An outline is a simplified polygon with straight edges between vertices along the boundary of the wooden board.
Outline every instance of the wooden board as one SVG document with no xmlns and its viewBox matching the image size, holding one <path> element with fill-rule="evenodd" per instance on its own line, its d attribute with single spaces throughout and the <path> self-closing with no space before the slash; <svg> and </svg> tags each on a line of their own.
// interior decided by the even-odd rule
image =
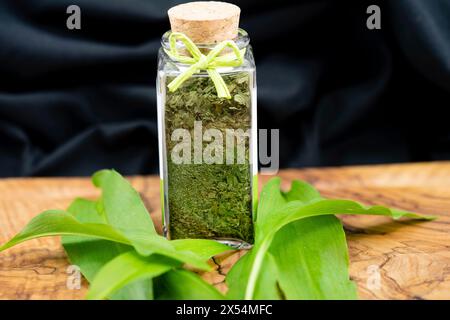
<svg viewBox="0 0 450 320">
<path fill-rule="evenodd" d="M 326 197 L 355 199 L 368 204 L 382 204 L 423 213 L 438 215 L 438 220 L 424 223 L 410 222 L 395 222 L 383 217 L 342 217 L 347 232 L 351 263 L 350 270 L 351 278 L 357 282 L 360 299 L 450 299 L 450 161 L 436 163 L 294 170 L 282 170 L 279 175 L 283 178 L 283 186 L 287 188 L 291 179 L 303 179 L 313 183 Z M 86 295 L 87 284 L 84 280 L 80 289 L 68 289 L 68 264 L 58 238 L 42 238 L 25 243 L 0 254 L 0 299 L 81 299 Z M 96 198 L 99 194 L 87 178 L 37 178 L 33 179 L 0 179 L 0 243 L 4 242 L 20 230 L 33 216 L 46 209 L 65 209 L 74 197 Z M 131 183 L 141 194 L 159 230 L 161 226 L 159 198 L 159 179 L 155 176 L 130 178 Z M 215 270 L 202 276 L 213 283 L 221 290 L 225 290 L 224 275 L 241 253 L 215 258 Z M 263 176 L 260 185 L 270 177 Z"/>
</svg>

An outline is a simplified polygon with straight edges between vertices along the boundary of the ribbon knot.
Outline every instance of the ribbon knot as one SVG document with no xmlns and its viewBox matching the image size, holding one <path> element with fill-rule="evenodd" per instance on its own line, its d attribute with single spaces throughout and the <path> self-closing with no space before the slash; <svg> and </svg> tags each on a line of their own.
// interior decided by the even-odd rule
<svg viewBox="0 0 450 320">
<path fill-rule="evenodd" d="M 169 35 L 170 50 L 164 50 L 172 59 L 191 66 L 179 75 L 168 84 L 169 91 L 174 92 L 188 79 L 196 73 L 205 69 L 215 85 L 218 97 L 230 99 L 231 95 L 221 75 L 216 69 L 218 67 L 236 67 L 242 65 L 245 49 L 240 50 L 234 41 L 228 40 L 222 42 L 218 44 L 205 56 L 189 37 L 182 33 L 174 32 Z M 178 50 L 176 45 L 177 40 L 181 41 L 191 56 L 182 55 Z M 219 56 L 223 51 L 227 47 L 232 49 L 232 53 Z"/>
<path fill-rule="evenodd" d="M 205 70 L 208 69 L 209 65 L 209 61 L 207 57 L 203 54 L 202 53 L 198 61 L 195 65 L 196 65 L 198 69 L 203 70 L 201 69 Z"/>
</svg>

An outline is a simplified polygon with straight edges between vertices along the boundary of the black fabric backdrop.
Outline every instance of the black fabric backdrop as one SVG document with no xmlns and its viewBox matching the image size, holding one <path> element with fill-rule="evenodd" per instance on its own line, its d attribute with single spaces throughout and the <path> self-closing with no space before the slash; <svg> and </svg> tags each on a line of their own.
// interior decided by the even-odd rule
<svg viewBox="0 0 450 320">
<path fill-rule="evenodd" d="M 279 1 L 266 2 L 251 0 L 234 2 L 242 8 L 241 26 L 250 33 L 257 63 L 258 81 L 258 119 L 260 128 L 280 128 L 281 166 L 288 167 L 337 165 L 450 159 L 450 127 L 445 113 L 450 106 L 450 0 L 333 1 L 329 0 Z M 131 0 L 0 0 L 0 176 L 87 175 L 100 168 L 115 168 L 125 174 L 156 173 L 158 169 L 155 83 L 156 58 L 160 37 L 169 27 L 166 11 L 178 1 Z M 382 31 L 369 31 L 366 27 L 366 7 L 371 4 L 379 4 L 382 11 Z M 82 29 L 74 31 L 66 29 L 66 7 L 71 4 L 80 5 L 82 12 Z"/>
</svg>

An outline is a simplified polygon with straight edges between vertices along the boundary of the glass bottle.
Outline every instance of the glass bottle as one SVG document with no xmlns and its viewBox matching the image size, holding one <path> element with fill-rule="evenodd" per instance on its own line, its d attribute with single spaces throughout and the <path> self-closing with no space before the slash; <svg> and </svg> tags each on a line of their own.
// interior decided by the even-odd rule
<svg viewBox="0 0 450 320">
<path fill-rule="evenodd" d="M 231 98 L 219 98 L 214 84 L 207 71 L 202 70 L 194 74 L 172 93 L 168 88 L 168 84 L 190 66 L 174 59 L 166 52 L 170 50 L 169 38 L 172 31 L 166 32 L 162 38 L 158 59 L 157 90 L 159 151 L 161 188 L 161 199 L 163 216 L 164 234 L 170 239 L 193 238 L 215 239 L 235 247 L 247 247 L 253 243 L 253 217 L 257 195 L 257 164 L 256 79 L 255 65 L 249 37 L 246 31 L 239 29 L 235 43 L 244 54 L 242 64 L 238 66 L 216 68 L 230 92 Z M 206 55 L 216 44 L 196 44 L 200 51 Z M 182 42 L 177 43 L 178 50 L 189 55 Z"/>
</svg>

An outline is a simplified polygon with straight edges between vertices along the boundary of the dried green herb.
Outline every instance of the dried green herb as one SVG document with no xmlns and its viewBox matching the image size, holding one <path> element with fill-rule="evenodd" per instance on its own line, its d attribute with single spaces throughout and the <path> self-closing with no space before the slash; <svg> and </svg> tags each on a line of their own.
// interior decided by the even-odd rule
<svg viewBox="0 0 450 320">
<path fill-rule="evenodd" d="M 192 77 L 188 80 L 176 91 L 167 93 L 165 106 L 165 128 L 167 151 L 168 200 L 170 220 L 170 235 L 172 239 L 189 238 L 241 239 L 248 243 L 253 243 L 252 202 L 252 174 L 249 160 L 250 156 L 248 139 L 245 145 L 245 163 L 237 164 L 237 149 L 236 144 L 233 150 L 234 164 L 226 164 L 227 153 L 224 147 L 223 158 L 223 164 L 208 164 L 203 162 L 199 164 L 175 164 L 170 157 L 170 152 L 178 142 L 171 140 L 172 133 L 179 128 L 186 129 L 194 137 L 194 123 L 201 120 L 203 129 L 216 129 L 220 131 L 225 139 L 227 129 L 242 129 L 245 133 L 251 126 L 251 108 L 250 75 L 246 72 L 222 75 L 233 98 L 229 99 L 217 97 L 216 90 L 212 81 L 209 77 Z M 207 146 L 209 142 L 203 142 L 203 149 Z M 169 76 L 167 82 L 172 81 Z"/>
</svg>

